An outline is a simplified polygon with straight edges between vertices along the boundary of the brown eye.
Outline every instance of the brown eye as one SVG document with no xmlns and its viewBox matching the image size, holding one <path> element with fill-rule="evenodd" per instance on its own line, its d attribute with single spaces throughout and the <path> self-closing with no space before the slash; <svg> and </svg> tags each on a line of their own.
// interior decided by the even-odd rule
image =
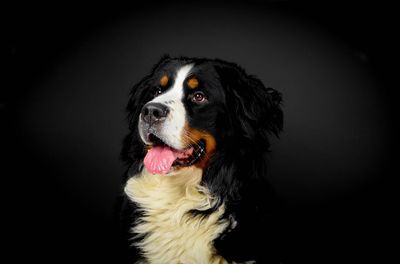
<svg viewBox="0 0 400 264">
<path fill-rule="evenodd" d="M 191 101 L 197 103 L 202 103 L 206 101 L 207 100 L 205 94 L 203 92 L 199 91 L 197 92 L 195 92 L 192 96 Z"/>
<path fill-rule="evenodd" d="M 154 96 L 157 96 L 162 93 L 162 89 L 159 87 L 155 89 L 157 90 L 154 91 Z"/>
</svg>

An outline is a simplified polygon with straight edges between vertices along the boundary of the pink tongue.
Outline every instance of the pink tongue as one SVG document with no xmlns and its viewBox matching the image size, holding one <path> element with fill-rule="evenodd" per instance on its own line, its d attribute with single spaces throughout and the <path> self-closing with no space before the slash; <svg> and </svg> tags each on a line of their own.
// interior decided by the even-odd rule
<svg viewBox="0 0 400 264">
<path fill-rule="evenodd" d="M 176 158 L 177 158 L 172 149 L 166 146 L 155 146 L 148 151 L 144 159 L 144 164 L 148 172 L 152 173 L 153 174 L 165 174 L 170 171 L 172 165 Z"/>
</svg>

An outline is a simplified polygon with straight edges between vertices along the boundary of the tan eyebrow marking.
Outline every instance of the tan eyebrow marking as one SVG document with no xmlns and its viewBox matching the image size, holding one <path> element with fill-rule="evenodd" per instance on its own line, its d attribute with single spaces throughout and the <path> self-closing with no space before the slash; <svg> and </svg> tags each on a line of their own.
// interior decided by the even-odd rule
<svg viewBox="0 0 400 264">
<path fill-rule="evenodd" d="M 163 75 L 160 80 L 159 82 L 162 87 L 164 87 L 168 84 L 169 80 L 169 79 L 167 75 Z"/>
<path fill-rule="evenodd" d="M 187 81 L 187 84 L 190 89 L 194 89 L 198 87 L 199 83 L 197 79 L 198 78 L 193 77 Z"/>
</svg>

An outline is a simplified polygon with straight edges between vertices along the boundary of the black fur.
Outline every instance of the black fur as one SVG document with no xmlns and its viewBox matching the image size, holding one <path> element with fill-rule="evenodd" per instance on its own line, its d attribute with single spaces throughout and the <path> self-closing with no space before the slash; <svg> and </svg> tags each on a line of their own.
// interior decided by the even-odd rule
<svg viewBox="0 0 400 264">
<path fill-rule="evenodd" d="M 276 259 L 276 250 L 274 236 L 273 219 L 271 215 L 275 202 L 273 192 L 267 181 L 267 155 L 270 145 L 268 137 L 272 135 L 278 135 L 283 125 L 283 116 L 281 108 L 281 94 L 272 88 L 266 88 L 258 78 L 247 74 L 242 68 L 235 64 L 216 59 L 212 60 L 203 58 L 172 58 L 165 56 L 153 68 L 151 72 L 133 87 L 127 108 L 129 125 L 129 133 L 123 142 L 122 159 L 126 162 L 128 169 L 123 182 L 140 171 L 145 153 L 144 145 L 139 136 L 137 124 L 140 111 L 144 104 L 153 98 L 153 89 L 158 89 L 158 81 L 162 73 L 171 72 L 178 66 L 190 63 L 195 63 L 194 70 L 200 81 L 200 88 L 210 95 L 210 102 L 205 106 L 193 105 L 188 102 L 184 102 L 189 118 L 189 125 L 195 128 L 206 130 L 216 138 L 217 148 L 203 172 L 203 184 L 208 187 L 213 195 L 219 198 L 220 203 L 213 209 L 205 212 L 190 212 L 194 214 L 209 214 L 221 204 L 225 203 L 227 209 L 224 217 L 234 217 L 238 223 L 237 227 L 221 235 L 215 243 L 217 250 L 227 259 L 233 261 L 257 260 L 259 264 Z M 125 200 L 121 216 L 126 233 L 135 216 L 134 205 Z"/>
</svg>

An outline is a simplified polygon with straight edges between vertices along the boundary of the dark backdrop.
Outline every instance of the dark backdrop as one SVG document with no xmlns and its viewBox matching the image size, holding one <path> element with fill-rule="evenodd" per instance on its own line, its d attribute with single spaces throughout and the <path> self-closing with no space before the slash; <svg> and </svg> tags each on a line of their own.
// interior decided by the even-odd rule
<svg viewBox="0 0 400 264">
<path fill-rule="evenodd" d="M 163 3 L 133 4 L 128 6 L 98 5 L 89 6 L 62 4 L 52 6 L 36 4 L 31 6 L 5 5 L 2 21 L 6 47 L 2 48 L 3 79 L 0 97 L 1 131 L 2 225 L 8 235 L 3 237 L 8 246 L 19 249 L 12 257 L 16 260 L 37 259 L 43 263 L 72 262 L 76 261 L 119 263 L 123 258 L 118 241 L 114 216 L 116 199 L 121 192 L 121 176 L 125 169 L 119 159 L 122 139 L 127 132 L 124 109 L 131 86 L 143 77 L 163 54 L 214 57 L 235 62 L 270 86 L 282 92 L 284 100 L 285 125 L 281 138 L 272 140 L 270 180 L 283 204 L 277 228 L 281 234 L 282 263 L 356 263 L 373 259 L 378 263 L 388 258 L 392 248 L 388 241 L 393 234 L 395 189 L 391 178 L 395 152 L 394 113 L 396 100 L 394 85 L 388 81 L 394 73 L 392 34 L 398 34 L 394 30 L 394 12 L 387 6 L 353 1 L 329 5 L 297 1 L 260 1 L 221 3 L 210 2 L 196 3 L 167 1 Z"/>
</svg>

